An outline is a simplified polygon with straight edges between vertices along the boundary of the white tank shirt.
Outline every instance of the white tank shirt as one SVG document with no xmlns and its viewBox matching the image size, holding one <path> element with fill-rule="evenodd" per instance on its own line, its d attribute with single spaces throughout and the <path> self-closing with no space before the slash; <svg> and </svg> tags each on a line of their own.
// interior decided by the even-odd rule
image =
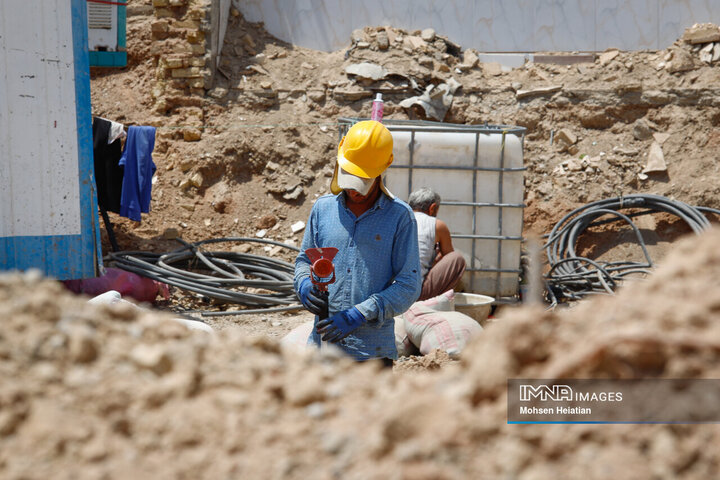
<svg viewBox="0 0 720 480">
<path fill-rule="evenodd" d="M 436 229 L 436 218 L 428 215 L 422 212 L 413 212 L 415 216 L 418 227 L 418 241 L 421 270 L 424 279 L 429 270 L 435 257 Z"/>
</svg>

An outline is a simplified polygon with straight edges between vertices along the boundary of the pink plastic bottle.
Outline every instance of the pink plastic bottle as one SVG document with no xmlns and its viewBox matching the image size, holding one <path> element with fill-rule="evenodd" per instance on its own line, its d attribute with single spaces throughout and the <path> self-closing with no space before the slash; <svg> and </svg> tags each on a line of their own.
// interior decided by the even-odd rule
<svg viewBox="0 0 720 480">
<path fill-rule="evenodd" d="M 376 120 L 374 121 L 382 122 L 383 114 L 383 102 L 381 93 L 377 93 L 375 99 L 372 104 L 371 120 Z"/>
</svg>

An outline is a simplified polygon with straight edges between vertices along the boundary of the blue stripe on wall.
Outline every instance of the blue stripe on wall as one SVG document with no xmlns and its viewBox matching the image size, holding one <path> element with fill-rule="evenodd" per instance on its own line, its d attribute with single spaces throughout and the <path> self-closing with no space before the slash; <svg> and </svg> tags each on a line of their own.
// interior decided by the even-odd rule
<svg viewBox="0 0 720 480">
<path fill-rule="evenodd" d="M 35 268 L 43 271 L 46 275 L 61 279 L 73 279 L 94 276 L 94 273 L 87 274 L 87 267 L 79 259 L 91 258 L 85 250 L 83 235 L 66 235 L 64 236 L 38 236 L 16 237 L 0 237 L 0 266 L 9 267 L 14 270 L 24 270 Z M 7 253 L 11 258 L 3 258 Z"/>
<path fill-rule="evenodd" d="M 75 77 L 76 101 L 76 115 L 78 138 L 78 164 L 80 179 L 80 199 L 82 248 L 79 252 L 82 273 L 81 277 L 97 276 L 98 272 L 97 267 L 101 264 L 102 258 L 98 214 L 97 198 L 95 190 L 94 169 L 92 145 L 92 121 L 90 87 L 90 70 L 89 63 L 86 0 L 72 0 L 72 23 Z"/>
</svg>

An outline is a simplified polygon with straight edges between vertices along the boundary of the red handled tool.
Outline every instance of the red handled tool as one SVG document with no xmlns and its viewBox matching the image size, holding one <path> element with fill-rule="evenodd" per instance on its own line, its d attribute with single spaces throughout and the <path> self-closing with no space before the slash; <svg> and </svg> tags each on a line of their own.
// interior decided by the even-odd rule
<svg viewBox="0 0 720 480">
<path fill-rule="evenodd" d="M 332 261 L 339 249 L 332 247 L 326 248 L 311 248 L 304 251 L 311 262 L 310 273 L 311 282 L 318 287 L 318 290 L 327 292 L 327 285 L 335 282 L 335 273 Z"/>
<path fill-rule="evenodd" d="M 305 252 L 311 262 L 310 273 L 310 277 L 312 284 L 316 286 L 322 296 L 328 297 L 328 285 L 335 282 L 335 270 L 332 261 L 338 252 L 338 249 L 334 247 L 329 247 L 325 248 L 314 248 L 306 249 Z M 329 314 L 327 308 L 319 316 L 320 320 L 327 318 Z"/>
</svg>

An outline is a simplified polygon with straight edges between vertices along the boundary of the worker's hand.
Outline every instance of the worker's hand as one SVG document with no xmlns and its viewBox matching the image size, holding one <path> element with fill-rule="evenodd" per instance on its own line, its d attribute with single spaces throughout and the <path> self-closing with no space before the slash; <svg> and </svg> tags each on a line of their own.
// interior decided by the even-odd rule
<svg viewBox="0 0 720 480">
<path fill-rule="evenodd" d="M 319 315 L 327 311 L 328 303 L 328 296 L 318 291 L 309 278 L 305 278 L 301 283 L 298 290 L 298 296 L 301 302 L 306 309 L 315 315 Z"/>
<path fill-rule="evenodd" d="M 321 340 L 336 343 L 348 336 L 352 332 L 367 321 L 360 311 L 355 307 L 338 313 L 337 313 L 326 319 L 322 320 L 317 323 L 317 331 L 321 336 Z"/>
</svg>

